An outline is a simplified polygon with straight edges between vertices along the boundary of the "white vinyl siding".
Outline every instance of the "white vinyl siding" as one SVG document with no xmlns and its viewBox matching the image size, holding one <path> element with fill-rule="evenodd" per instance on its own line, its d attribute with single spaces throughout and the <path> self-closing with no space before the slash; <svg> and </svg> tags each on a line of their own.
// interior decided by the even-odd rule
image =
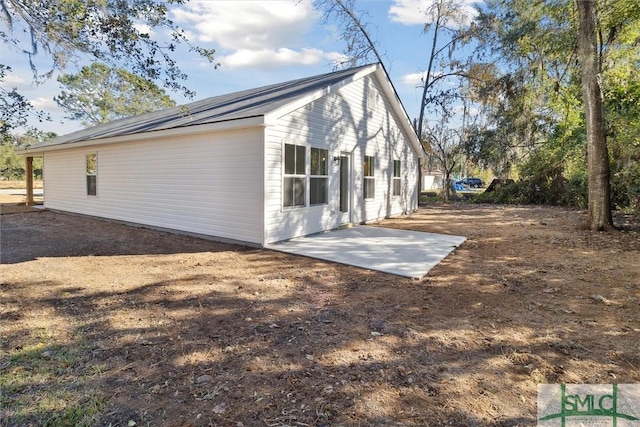
<svg viewBox="0 0 640 427">
<path fill-rule="evenodd" d="M 339 201 L 339 181 L 340 163 L 332 160 L 347 152 L 352 157 L 351 186 L 353 193 L 351 211 L 352 222 L 358 223 L 375 220 L 408 212 L 417 208 L 417 190 L 418 158 L 401 129 L 388 101 L 377 87 L 374 79 L 370 75 L 342 87 L 338 92 L 328 94 L 280 118 L 276 124 L 266 128 L 265 169 L 265 231 L 265 244 L 331 229 L 342 225 Z M 328 156 L 328 199 L 326 204 L 290 209 L 283 208 L 282 182 L 282 170 L 283 148 L 285 143 L 304 145 L 310 150 L 314 148 L 326 149 Z M 375 198 L 363 200 L 363 164 L 365 154 L 375 156 Z M 393 159 L 402 160 L 402 194 L 398 197 L 392 197 Z"/>
<path fill-rule="evenodd" d="M 261 244 L 263 232 L 262 192 L 263 162 L 263 128 L 176 137 L 150 141 L 94 146 L 89 149 L 78 148 L 45 153 L 46 207 L 56 209 L 235 240 Z M 97 153 L 99 165 L 98 197 L 86 197 L 86 154 Z"/>
</svg>

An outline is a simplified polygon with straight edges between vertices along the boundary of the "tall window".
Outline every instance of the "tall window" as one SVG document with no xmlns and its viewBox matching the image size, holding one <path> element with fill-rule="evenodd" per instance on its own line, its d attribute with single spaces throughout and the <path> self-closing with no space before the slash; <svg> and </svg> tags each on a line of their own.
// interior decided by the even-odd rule
<svg viewBox="0 0 640 427">
<path fill-rule="evenodd" d="M 375 197 L 375 181 L 374 177 L 375 163 L 375 158 L 371 156 L 364 156 L 364 172 L 363 197 L 366 199 L 371 199 Z"/>
<path fill-rule="evenodd" d="M 311 148 L 310 171 L 310 205 L 326 204 L 328 201 L 328 150 L 315 148 Z"/>
<path fill-rule="evenodd" d="M 86 154 L 86 175 L 87 191 L 87 195 L 92 196 L 97 196 L 97 153 Z"/>
<path fill-rule="evenodd" d="M 392 182 L 393 186 L 393 196 L 399 196 L 401 193 L 401 161 L 399 160 L 394 160 L 393 163 L 393 178 Z"/>
<path fill-rule="evenodd" d="M 367 105 L 369 112 L 374 112 L 377 108 L 379 96 L 377 91 L 374 86 L 370 86 L 368 89 L 367 98 Z"/>
<path fill-rule="evenodd" d="M 306 157 L 306 147 L 297 145 L 285 144 L 284 162 L 285 166 L 283 185 L 283 207 L 305 206 L 306 190 L 306 173 L 305 169 Z"/>
</svg>

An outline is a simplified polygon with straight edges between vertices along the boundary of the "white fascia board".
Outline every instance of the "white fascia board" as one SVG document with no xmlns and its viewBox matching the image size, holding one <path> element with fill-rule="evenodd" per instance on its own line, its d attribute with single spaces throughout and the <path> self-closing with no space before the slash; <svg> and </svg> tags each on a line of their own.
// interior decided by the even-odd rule
<svg viewBox="0 0 640 427">
<path fill-rule="evenodd" d="M 275 124 L 277 120 L 290 113 L 318 99 L 331 93 L 335 93 L 343 87 L 372 73 L 378 69 L 378 66 L 374 64 L 361 70 L 350 77 L 342 80 L 337 83 L 318 90 L 306 96 L 287 104 L 284 106 L 265 114 L 265 124 L 270 125 Z"/>
<path fill-rule="evenodd" d="M 253 117 L 206 124 L 197 125 L 154 131 L 111 137 L 50 145 L 46 146 L 16 150 L 17 154 L 25 156 L 32 155 L 40 155 L 46 152 L 108 144 L 117 144 L 138 141 L 166 138 L 177 136 L 195 135 L 205 133 L 219 132 L 249 128 L 260 126 L 265 126 L 265 116 L 256 116 Z"/>
<path fill-rule="evenodd" d="M 389 79 L 385 71 L 382 67 L 378 67 L 375 74 L 385 94 L 389 100 L 396 115 L 410 142 L 419 158 L 425 158 L 426 154 L 419 140 L 415 130 L 399 98 L 395 89 Z"/>
</svg>

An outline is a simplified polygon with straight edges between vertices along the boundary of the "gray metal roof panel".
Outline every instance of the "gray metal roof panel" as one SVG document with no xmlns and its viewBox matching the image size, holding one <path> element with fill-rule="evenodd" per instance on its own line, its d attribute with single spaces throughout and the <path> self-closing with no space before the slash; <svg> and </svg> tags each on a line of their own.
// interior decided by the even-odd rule
<svg viewBox="0 0 640 427">
<path fill-rule="evenodd" d="M 184 105 L 116 120 L 61 136 L 48 143 L 31 146 L 30 149 L 49 146 L 163 130 L 262 116 L 314 91 L 337 83 L 352 76 L 369 65 L 314 76 L 208 98 Z"/>
</svg>

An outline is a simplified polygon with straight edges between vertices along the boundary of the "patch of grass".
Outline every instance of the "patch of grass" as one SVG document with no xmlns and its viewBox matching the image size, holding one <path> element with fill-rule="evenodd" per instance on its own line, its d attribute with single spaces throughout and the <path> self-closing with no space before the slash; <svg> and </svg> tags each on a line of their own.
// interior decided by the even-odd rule
<svg viewBox="0 0 640 427">
<path fill-rule="evenodd" d="M 90 349 L 81 338 L 64 345 L 48 346 L 42 341 L 39 333 L 36 329 L 31 335 L 29 344 L 0 354 L 0 406 L 4 413 L 3 426 L 35 425 L 44 426 L 92 426 L 107 403 L 97 391 L 89 387 L 89 380 L 99 373 L 91 369 L 84 369 L 90 358 Z"/>
<path fill-rule="evenodd" d="M 439 192 L 431 191 L 429 192 L 422 192 L 420 198 L 420 203 L 423 204 L 439 203 L 443 201 L 443 199 Z"/>
<path fill-rule="evenodd" d="M 428 192 L 422 192 L 420 199 L 420 204 L 432 204 L 445 202 L 441 192 L 430 191 Z M 481 192 L 471 190 L 473 191 L 459 191 L 454 194 L 450 196 L 449 202 L 458 202 L 471 201 L 475 199 Z"/>
</svg>

